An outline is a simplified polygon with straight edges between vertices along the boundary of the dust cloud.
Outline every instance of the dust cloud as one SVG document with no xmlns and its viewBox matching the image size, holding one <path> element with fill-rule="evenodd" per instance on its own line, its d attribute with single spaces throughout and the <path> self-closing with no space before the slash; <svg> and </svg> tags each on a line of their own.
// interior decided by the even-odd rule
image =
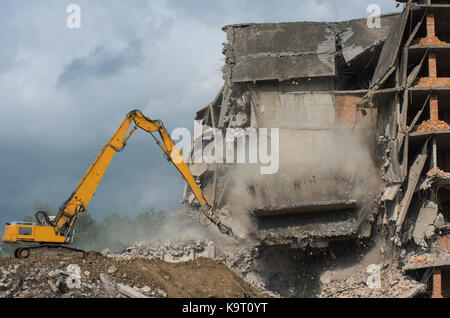
<svg viewBox="0 0 450 318">
<path fill-rule="evenodd" d="M 358 219 L 362 220 L 371 210 L 375 199 L 380 192 L 381 179 L 372 154 L 371 136 L 350 129 L 339 129 L 325 132 L 294 131 L 280 131 L 280 168 L 277 174 L 269 175 L 263 175 L 259 173 L 260 166 L 255 164 L 238 164 L 231 166 L 228 176 L 231 180 L 232 185 L 224 200 L 227 204 L 227 208 L 233 213 L 232 225 L 242 230 L 252 226 L 252 221 L 248 213 L 256 209 L 275 209 L 281 206 L 294 206 L 307 203 L 332 201 L 337 200 L 356 200 L 358 209 Z"/>
</svg>

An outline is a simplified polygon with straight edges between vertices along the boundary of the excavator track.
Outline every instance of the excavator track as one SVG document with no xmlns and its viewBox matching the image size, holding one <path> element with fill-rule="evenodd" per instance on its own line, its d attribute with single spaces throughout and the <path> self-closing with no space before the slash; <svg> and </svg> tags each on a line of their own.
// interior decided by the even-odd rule
<svg viewBox="0 0 450 318">
<path fill-rule="evenodd" d="M 80 253 L 82 258 L 86 257 L 88 253 L 83 250 L 63 245 L 49 244 L 41 244 L 43 245 L 34 246 L 22 247 L 15 250 L 14 255 L 17 258 L 22 259 L 27 258 L 32 255 L 48 255 L 55 254 L 51 251 L 62 252 L 66 254 L 71 253 Z"/>
</svg>

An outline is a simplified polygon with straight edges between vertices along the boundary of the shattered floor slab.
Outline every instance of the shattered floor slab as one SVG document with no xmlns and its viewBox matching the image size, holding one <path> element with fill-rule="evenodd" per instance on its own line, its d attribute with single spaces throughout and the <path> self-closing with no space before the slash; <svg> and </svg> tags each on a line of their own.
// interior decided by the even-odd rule
<svg viewBox="0 0 450 318">
<path fill-rule="evenodd" d="M 334 211 L 343 210 L 347 210 L 356 208 L 356 200 L 343 200 L 339 201 L 317 202 L 308 203 L 304 203 L 297 205 L 290 205 L 267 207 L 257 209 L 252 212 L 257 217 L 265 217 L 298 214 L 302 213 L 321 212 Z"/>
<path fill-rule="evenodd" d="M 435 254 L 429 253 L 413 256 L 408 259 L 403 267 L 404 271 L 434 267 L 450 266 L 450 251 L 446 251 L 439 254 Z"/>
</svg>

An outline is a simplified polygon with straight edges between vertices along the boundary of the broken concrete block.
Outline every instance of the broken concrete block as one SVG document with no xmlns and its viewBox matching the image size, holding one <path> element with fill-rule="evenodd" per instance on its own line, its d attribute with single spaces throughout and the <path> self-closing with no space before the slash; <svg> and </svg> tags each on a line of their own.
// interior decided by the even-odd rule
<svg viewBox="0 0 450 318">
<path fill-rule="evenodd" d="M 206 251 L 209 258 L 214 259 L 216 258 L 216 251 L 215 244 L 212 242 L 208 243 L 208 244 L 206 248 Z"/>
<path fill-rule="evenodd" d="M 100 275 L 100 279 L 107 293 L 110 297 L 117 297 L 117 292 L 118 294 L 117 288 L 114 282 L 110 279 L 109 275 L 103 273 Z"/>
<path fill-rule="evenodd" d="M 158 289 L 157 292 L 160 296 L 164 298 L 168 297 L 168 293 L 165 291 L 161 289 Z"/>
<path fill-rule="evenodd" d="M 434 225 L 436 229 L 442 229 L 446 227 L 446 225 L 444 217 L 442 213 L 439 213 L 435 220 Z"/>
<path fill-rule="evenodd" d="M 404 298 L 412 298 L 421 293 L 425 291 L 426 290 L 426 286 L 425 284 L 421 284 L 417 286 L 412 288 L 404 293 L 402 296 Z"/>
<path fill-rule="evenodd" d="M 52 278 L 57 276 L 61 274 L 61 271 L 57 269 L 55 270 L 53 270 L 48 273 L 48 276 Z"/>
<path fill-rule="evenodd" d="M 435 229 L 434 225 L 429 225 L 426 231 L 425 230 L 425 235 L 426 239 L 429 239 L 434 236 L 435 232 Z"/>
<path fill-rule="evenodd" d="M 105 256 L 109 254 L 111 254 L 111 250 L 107 248 L 105 249 L 103 249 L 100 253 Z"/>
<path fill-rule="evenodd" d="M 58 291 L 58 289 L 55 285 L 51 280 L 48 280 L 48 284 L 51 290 L 55 293 L 59 292 Z"/>
<path fill-rule="evenodd" d="M 117 289 L 119 293 L 127 297 L 132 298 L 150 298 L 139 292 L 133 288 L 129 286 L 121 284 L 117 284 Z"/>
<path fill-rule="evenodd" d="M 146 286 L 145 286 L 140 289 L 142 293 L 147 294 L 148 294 L 152 293 L 152 289 L 150 287 Z"/>
<path fill-rule="evenodd" d="M 330 283 L 332 280 L 333 276 L 333 272 L 329 271 L 326 271 L 320 278 L 320 282 L 325 285 Z"/>
<path fill-rule="evenodd" d="M 108 273 L 110 274 L 114 274 L 117 270 L 117 268 L 113 265 L 108 268 Z"/>
<path fill-rule="evenodd" d="M 434 223 L 437 217 L 438 211 L 438 206 L 432 202 L 427 202 L 421 209 L 417 218 L 415 226 L 413 231 L 412 236 L 416 244 L 419 245 L 423 242 L 424 238 L 429 238 L 434 235 Z"/>
</svg>

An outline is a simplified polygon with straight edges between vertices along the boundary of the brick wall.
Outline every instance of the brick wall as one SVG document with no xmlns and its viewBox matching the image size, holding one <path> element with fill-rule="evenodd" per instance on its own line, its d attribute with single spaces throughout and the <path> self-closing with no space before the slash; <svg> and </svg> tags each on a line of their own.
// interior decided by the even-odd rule
<svg viewBox="0 0 450 318">
<path fill-rule="evenodd" d="M 439 106 L 438 99 L 437 95 L 432 95 L 430 98 L 430 119 L 434 121 L 438 121 L 439 119 Z"/>
<path fill-rule="evenodd" d="M 428 13 L 427 16 L 427 36 L 430 37 L 434 37 L 435 35 L 435 21 L 434 14 L 430 13 Z"/>
<path fill-rule="evenodd" d="M 435 269 L 433 275 L 433 298 L 443 298 L 442 291 L 442 275 L 441 270 L 437 269 Z"/>
<path fill-rule="evenodd" d="M 428 62 L 429 60 L 429 77 L 432 78 L 437 78 L 437 68 L 436 55 L 434 52 L 430 52 L 429 55 Z"/>
<path fill-rule="evenodd" d="M 377 122 L 377 108 L 357 108 L 356 105 L 362 98 L 357 96 L 351 95 L 337 95 L 336 98 L 336 120 L 338 124 L 344 124 L 355 128 L 362 129 L 371 129 L 375 127 Z"/>
<path fill-rule="evenodd" d="M 429 13 L 426 20 L 427 26 L 427 36 L 418 40 L 417 44 L 422 45 L 448 45 L 449 43 L 442 41 L 437 37 L 436 32 L 436 26 L 434 14 L 430 13 Z"/>
<path fill-rule="evenodd" d="M 438 242 L 441 249 L 441 250 L 445 250 L 450 251 L 450 234 L 444 236 L 438 237 Z"/>
<path fill-rule="evenodd" d="M 450 86 L 450 77 L 444 77 L 438 78 L 437 75 L 437 66 L 436 55 L 434 52 L 430 52 L 428 58 L 429 72 L 428 77 L 421 77 L 416 87 L 445 87 Z"/>
</svg>

